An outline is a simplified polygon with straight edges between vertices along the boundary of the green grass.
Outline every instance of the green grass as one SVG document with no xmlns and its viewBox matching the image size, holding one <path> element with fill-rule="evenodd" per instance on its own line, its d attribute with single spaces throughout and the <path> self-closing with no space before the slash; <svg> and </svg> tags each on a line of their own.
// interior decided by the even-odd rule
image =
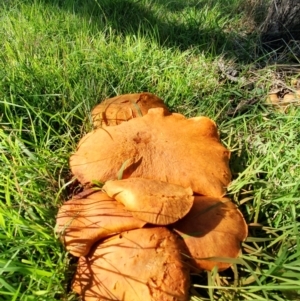
<svg viewBox="0 0 300 301">
<path fill-rule="evenodd" d="M 68 167 L 68 158 L 79 140 L 90 128 L 88 115 L 92 107 L 102 99 L 119 94 L 144 91 L 152 92 L 163 98 L 170 108 L 187 116 L 206 115 L 216 120 L 220 129 L 223 143 L 233 151 L 231 163 L 234 179 L 228 193 L 240 207 L 249 225 L 249 237 L 243 245 L 243 255 L 234 262 L 233 269 L 219 274 L 215 271 L 195 276 L 191 300 L 300 300 L 300 245 L 299 241 L 300 223 L 300 112 L 298 106 L 291 106 L 285 115 L 263 101 L 277 73 L 272 64 L 273 54 L 265 53 L 255 41 L 255 32 L 249 34 L 246 20 L 250 19 L 243 0 L 212 1 L 121 0 L 89 1 L 5 0 L 0 3 L 0 240 L 0 300 L 54 300 L 77 300 L 68 290 L 72 273 L 69 268 L 70 258 L 54 234 L 55 216 L 59 206 L 68 198 L 72 185 Z M 239 71 L 238 81 L 230 81 L 219 69 L 220 62 Z M 251 106 L 247 100 L 255 100 Z M 296 79 L 300 74 L 293 74 Z"/>
</svg>

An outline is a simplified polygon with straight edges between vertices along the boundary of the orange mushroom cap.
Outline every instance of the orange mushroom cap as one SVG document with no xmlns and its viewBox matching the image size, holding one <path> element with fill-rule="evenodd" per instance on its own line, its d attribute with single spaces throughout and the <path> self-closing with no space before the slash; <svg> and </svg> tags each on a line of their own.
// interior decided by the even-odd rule
<svg viewBox="0 0 300 301">
<path fill-rule="evenodd" d="M 116 125 L 129 120 L 136 117 L 141 117 L 147 113 L 149 109 L 158 107 L 163 108 L 165 113 L 168 114 L 169 112 L 166 106 L 162 100 L 153 94 L 146 92 L 142 93 L 122 95 L 107 99 L 102 102 L 95 107 L 91 112 L 94 128 L 101 127 Z"/>
<path fill-rule="evenodd" d="M 94 191 L 85 197 L 78 199 L 73 199 L 64 203 L 60 208 L 57 216 L 56 225 L 56 231 L 60 236 L 64 243 L 67 250 L 74 256 L 82 256 L 87 254 L 94 243 L 99 240 L 123 231 L 139 228 L 142 228 L 146 223 L 133 217 L 131 213 L 125 210 L 123 205 L 112 199 L 106 194 L 100 191 Z"/>
<path fill-rule="evenodd" d="M 239 256 L 241 242 L 245 240 L 248 234 L 247 225 L 241 213 L 233 203 L 229 199 L 223 198 L 222 199 L 203 196 L 195 196 L 194 204 L 190 211 L 184 218 L 173 225 L 173 229 L 183 238 L 188 250 L 188 254 L 186 254 L 190 259 L 191 266 L 195 269 L 206 270 L 212 270 L 216 265 L 219 270 L 224 270 L 231 266 L 230 260 L 225 260 L 229 258 L 235 258 Z M 222 263 L 222 258 L 225 259 Z"/>
<path fill-rule="evenodd" d="M 71 170 L 81 183 L 89 183 L 96 179 L 102 182 L 117 179 L 119 173 L 123 168 L 122 179 L 131 177 L 153 179 L 191 188 L 195 192 L 199 194 L 220 197 L 224 195 L 231 178 L 229 163 L 230 153 L 220 142 L 215 123 L 208 118 L 202 117 L 187 119 L 182 115 L 176 114 L 165 116 L 162 108 L 149 109 L 148 115 L 128 121 L 117 126 L 98 129 L 86 135 L 79 143 L 77 151 L 71 157 L 70 162 Z"/>
<path fill-rule="evenodd" d="M 94 247 L 88 256 L 84 257 L 80 257 L 77 268 L 72 287 L 74 291 L 81 295 L 83 301 L 110 300 L 135 301 L 187 301 L 190 282 L 189 277 L 189 268 L 185 265 L 184 260 L 181 255 L 182 245 L 182 240 L 176 235 L 165 228 L 155 227 L 128 231 L 105 240 Z"/>
<path fill-rule="evenodd" d="M 181 186 L 155 180 L 139 178 L 130 178 L 124 180 L 110 181 L 106 182 L 103 188 L 109 196 L 115 199 L 124 205 L 126 209 L 131 212 L 134 217 L 152 224 L 161 225 L 165 225 L 173 223 L 180 219 L 188 213 L 192 206 L 194 200 L 192 188 L 184 188 Z"/>
</svg>

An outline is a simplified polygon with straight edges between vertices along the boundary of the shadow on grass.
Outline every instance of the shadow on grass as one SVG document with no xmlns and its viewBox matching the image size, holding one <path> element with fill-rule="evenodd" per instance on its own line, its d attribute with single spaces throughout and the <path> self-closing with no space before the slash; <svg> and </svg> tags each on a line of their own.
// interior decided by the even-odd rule
<svg viewBox="0 0 300 301">
<path fill-rule="evenodd" d="M 231 27 L 230 21 L 238 11 L 237 0 L 220 1 L 216 0 L 208 1 L 173 1 L 159 0 L 147 2 L 140 0 L 105 0 L 101 1 L 95 0 L 70 0 L 66 1 L 58 0 L 39 0 L 46 5 L 58 8 L 79 15 L 92 25 L 95 31 L 104 30 L 110 27 L 118 36 L 133 35 L 141 37 L 149 37 L 163 47 L 174 47 L 184 51 L 194 46 L 200 51 L 204 51 L 216 56 L 225 53 L 229 54 L 240 61 L 249 60 L 250 53 L 244 46 L 240 47 L 242 38 L 244 43 L 248 44 L 247 37 L 243 37 Z M 249 36 L 249 42 L 252 38 Z"/>
</svg>

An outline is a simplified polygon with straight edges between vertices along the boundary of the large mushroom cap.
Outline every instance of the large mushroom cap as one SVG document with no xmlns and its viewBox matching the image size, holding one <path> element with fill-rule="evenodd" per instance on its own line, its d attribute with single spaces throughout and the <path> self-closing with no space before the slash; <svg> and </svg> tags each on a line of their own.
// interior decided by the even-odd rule
<svg viewBox="0 0 300 301">
<path fill-rule="evenodd" d="M 87 257 L 80 257 L 73 283 L 73 290 L 81 295 L 83 301 L 110 300 L 135 301 L 183 301 L 188 300 L 189 276 L 189 270 L 181 257 L 182 243 L 181 239 L 165 228 L 156 227 L 156 228 L 141 229 L 129 231 L 110 238 L 96 245 Z"/>
<path fill-rule="evenodd" d="M 178 114 L 164 115 L 163 108 L 149 109 L 147 115 L 116 126 L 98 129 L 88 134 L 82 138 L 75 154 L 71 156 L 70 165 L 73 173 L 81 183 L 89 183 L 96 179 L 102 182 L 116 179 L 120 170 L 124 167 L 123 178 L 135 177 L 153 179 L 192 188 L 193 191 L 199 194 L 218 197 L 223 196 L 230 181 L 231 175 L 228 163 L 229 163 L 230 152 L 220 144 L 215 123 L 207 117 L 187 119 L 182 115 Z"/>
<path fill-rule="evenodd" d="M 133 216 L 149 223 L 160 225 L 165 225 L 173 223 L 180 219 L 188 213 L 192 206 L 194 198 L 192 189 L 160 181 L 140 178 L 130 178 L 125 180 L 109 181 L 103 186 L 103 188 L 109 196 L 115 199 L 123 204 L 127 210 L 131 212 Z"/>
<path fill-rule="evenodd" d="M 60 236 L 64 243 L 67 250 L 75 256 L 82 256 L 87 254 L 94 243 L 99 240 L 123 231 L 139 228 L 143 227 L 146 223 L 133 217 L 132 214 L 125 210 L 123 205 L 112 199 L 105 193 L 98 191 L 94 191 L 84 197 L 77 199 L 76 198 L 66 202 L 60 207 L 57 217 L 56 224 L 56 231 Z"/>
<path fill-rule="evenodd" d="M 222 263 L 222 258 L 235 258 L 239 255 L 241 242 L 245 240 L 248 234 L 247 226 L 241 213 L 231 201 L 225 198 L 222 199 L 200 196 L 195 197 L 194 204 L 189 213 L 184 218 L 173 225 L 174 230 L 183 238 L 189 251 L 190 261 L 193 267 L 202 270 L 212 270 L 216 265 L 220 271 L 226 269 L 232 264 L 225 260 Z M 212 259 L 217 257 L 219 259 Z"/>
<path fill-rule="evenodd" d="M 150 108 L 155 108 L 159 107 L 164 109 L 165 113 L 170 113 L 162 100 L 153 94 L 146 92 L 142 93 L 122 95 L 107 99 L 102 102 L 95 107 L 91 112 L 94 128 L 101 127 L 116 125 L 129 120 L 136 117 L 141 117 L 146 114 Z"/>
</svg>

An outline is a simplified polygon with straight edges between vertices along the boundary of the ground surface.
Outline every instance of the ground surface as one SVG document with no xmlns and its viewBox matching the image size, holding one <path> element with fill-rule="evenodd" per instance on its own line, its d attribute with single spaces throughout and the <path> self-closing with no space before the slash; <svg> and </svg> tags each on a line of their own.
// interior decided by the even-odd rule
<svg viewBox="0 0 300 301">
<path fill-rule="evenodd" d="M 222 0 L 201 1 L 127 0 L 82 1 L 78 0 L 5 0 L 0 3 L 0 258 L 0 300 L 44 301 L 65 300 L 78 300 L 68 290 L 72 272 L 69 268 L 71 259 L 54 235 L 55 216 L 60 205 L 69 195 L 72 187 L 68 166 L 68 159 L 80 137 L 90 129 L 88 114 L 93 106 L 102 99 L 120 94 L 144 91 L 152 92 L 162 98 L 171 110 L 190 116 L 205 115 L 214 119 L 218 124 L 223 142 L 232 152 L 231 164 L 234 178 L 228 194 L 239 206 L 249 226 L 249 237 L 243 245 L 243 255 L 234 262 L 233 269 L 219 275 L 216 271 L 193 276 L 192 300 L 300 300 L 300 243 L 299 239 L 300 221 L 300 112 L 298 100 L 288 103 L 283 107 L 266 102 L 268 92 L 276 88 L 283 94 L 296 90 L 300 73 L 298 60 L 291 45 L 280 53 L 266 52 L 259 43 L 255 29 L 263 17 L 262 1 Z"/>
</svg>

